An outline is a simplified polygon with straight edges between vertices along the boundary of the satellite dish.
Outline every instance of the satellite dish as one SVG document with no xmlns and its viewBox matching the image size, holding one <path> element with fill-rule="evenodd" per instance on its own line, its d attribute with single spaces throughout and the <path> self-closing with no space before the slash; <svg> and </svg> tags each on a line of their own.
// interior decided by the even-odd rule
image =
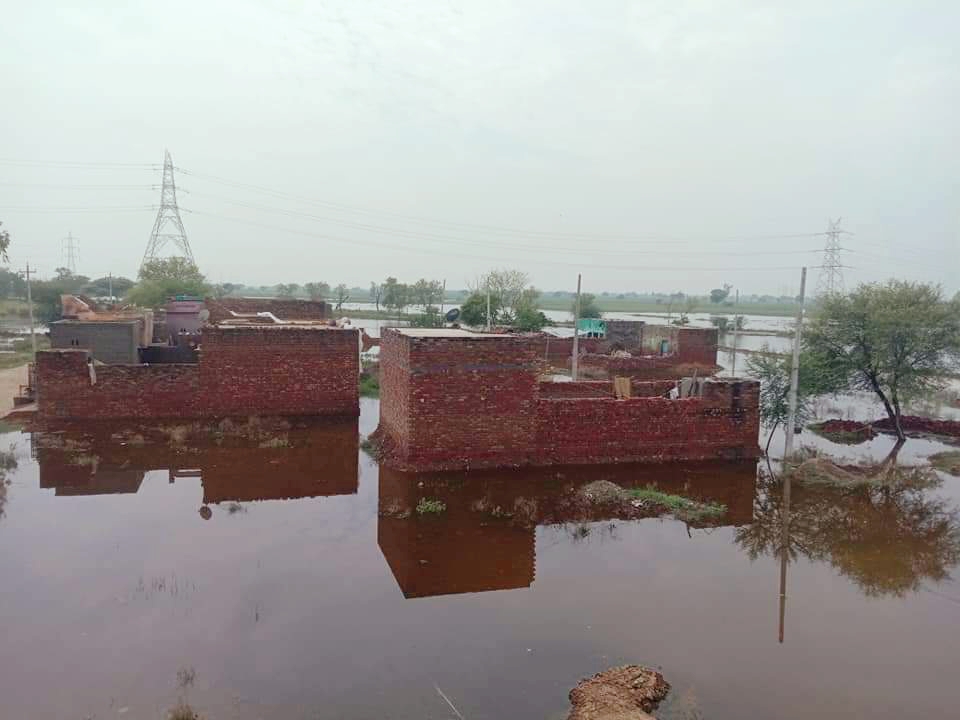
<svg viewBox="0 0 960 720">
<path fill-rule="evenodd" d="M 445 313 L 445 318 L 446 322 L 454 323 L 459 317 L 461 313 L 460 308 L 454 308 Z"/>
<path fill-rule="evenodd" d="M 205 322 L 209 319 L 210 315 L 210 311 L 206 308 L 202 308 L 198 313 L 198 317 L 201 322 Z"/>
</svg>

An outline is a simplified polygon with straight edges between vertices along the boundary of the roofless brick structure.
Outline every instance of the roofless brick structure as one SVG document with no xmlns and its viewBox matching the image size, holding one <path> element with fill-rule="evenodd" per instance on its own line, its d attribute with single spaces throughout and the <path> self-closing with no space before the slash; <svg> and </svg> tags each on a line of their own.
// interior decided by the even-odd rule
<svg viewBox="0 0 960 720">
<path fill-rule="evenodd" d="M 103 365 L 88 366 L 89 350 L 52 350 L 37 352 L 38 415 L 41 419 L 190 418 L 259 415 L 359 415 L 359 339 L 357 330 L 317 325 L 239 325 L 202 328 L 199 363 Z"/>
<path fill-rule="evenodd" d="M 405 470 L 432 470 L 488 467 L 652 461 L 756 458 L 759 454 L 759 382 L 749 380 L 704 378 L 698 382 L 691 397 L 666 398 L 673 381 L 632 381 L 630 398 L 615 399 L 612 381 L 565 383 L 539 381 L 539 362 L 529 342 L 517 336 L 473 333 L 461 330 L 385 329 L 381 343 L 381 398 L 378 434 L 386 465 Z"/>
</svg>

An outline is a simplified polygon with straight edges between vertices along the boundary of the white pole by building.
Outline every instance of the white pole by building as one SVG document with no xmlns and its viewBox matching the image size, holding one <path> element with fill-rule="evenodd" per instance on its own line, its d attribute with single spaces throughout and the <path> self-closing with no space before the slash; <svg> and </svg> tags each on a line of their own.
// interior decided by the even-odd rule
<svg viewBox="0 0 960 720">
<path fill-rule="evenodd" d="M 733 320 L 734 324 L 733 333 L 733 343 L 732 362 L 731 375 L 735 377 L 736 375 L 737 348 L 738 344 L 738 331 L 737 324 L 738 316 L 737 314 L 739 306 L 739 289 L 736 290 L 736 298 L 734 308 L 734 315 Z"/>
<path fill-rule="evenodd" d="M 491 329 L 491 306 L 490 289 L 488 284 L 487 288 L 486 299 L 486 330 L 489 332 Z"/>
<path fill-rule="evenodd" d="M 29 318 L 31 342 L 34 359 L 37 351 L 35 330 L 34 323 L 34 315 L 32 302 L 31 285 L 30 274 L 31 276 L 31 271 L 29 267 L 29 262 L 26 265 L 25 275 L 27 291 L 27 300 L 29 312 Z"/>
<path fill-rule="evenodd" d="M 574 315 L 574 329 L 571 366 L 572 370 L 572 381 L 578 381 L 578 358 L 579 348 L 578 325 L 580 310 L 581 286 L 581 274 L 578 273 L 577 290 Z"/>
<path fill-rule="evenodd" d="M 788 399 L 788 412 L 787 425 L 785 429 L 785 440 L 784 459 L 788 458 L 793 453 L 793 440 L 796 418 L 801 337 L 802 329 L 807 268 L 803 266 L 801 274 L 800 292 L 793 347 L 789 394 Z"/>
</svg>

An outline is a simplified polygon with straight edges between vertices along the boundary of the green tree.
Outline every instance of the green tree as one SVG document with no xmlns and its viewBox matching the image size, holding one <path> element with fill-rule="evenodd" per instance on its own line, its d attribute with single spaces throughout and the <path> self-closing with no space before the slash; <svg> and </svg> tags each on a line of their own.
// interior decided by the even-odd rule
<svg viewBox="0 0 960 720">
<path fill-rule="evenodd" d="M 414 301 L 424 309 L 437 304 L 442 300 L 443 290 L 442 282 L 434 280 L 432 282 L 422 278 L 411 287 L 411 294 Z"/>
<path fill-rule="evenodd" d="M 766 342 L 761 348 L 760 353 L 749 356 L 747 363 L 748 374 L 761 382 L 760 397 L 760 417 L 762 425 L 770 430 L 765 448 L 769 450 L 770 442 L 777 427 L 782 425 L 787 433 L 792 430 L 786 428 L 788 417 L 788 404 L 792 356 L 775 354 Z M 815 358 L 806 353 L 801 356 L 798 378 L 797 409 L 795 423 L 799 428 L 811 417 L 813 399 L 827 390 L 819 381 L 820 377 Z"/>
<path fill-rule="evenodd" d="M 117 297 L 122 297 L 128 293 L 131 288 L 135 285 L 134 281 L 128 278 L 119 276 L 111 278 L 109 277 L 103 277 L 92 280 L 83 288 L 84 294 L 99 297 L 109 296 L 112 288 L 113 295 Z"/>
<path fill-rule="evenodd" d="M 710 291 L 710 299 L 711 303 L 718 304 L 724 301 L 729 295 L 732 286 L 728 284 L 724 284 L 722 288 L 715 288 Z"/>
<path fill-rule="evenodd" d="M 89 278 L 81 275 L 74 275 L 64 268 L 59 268 L 55 278 L 47 281 L 32 281 L 31 286 L 32 299 L 35 305 L 37 318 L 42 322 L 50 322 L 60 319 L 62 315 L 61 296 L 67 294 L 78 295 L 89 282 Z"/>
<path fill-rule="evenodd" d="M 600 308 L 597 304 L 595 295 L 588 293 L 581 293 L 579 313 L 579 317 L 584 318 L 600 318 L 602 315 Z M 571 312 L 575 314 L 577 303 L 575 296 L 571 308 Z"/>
<path fill-rule="evenodd" d="M 383 284 L 372 281 L 370 285 L 370 289 L 369 293 L 371 302 L 375 303 L 377 312 L 380 312 L 380 306 L 383 296 L 384 285 Z"/>
<path fill-rule="evenodd" d="M 880 400 L 900 440 L 906 439 L 901 424 L 901 406 L 903 402 L 942 389 L 960 354 L 960 303 L 945 300 L 940 286 L 891 280 L 884 283 L 863 284 L 847 295 L 833 294 L 821 299 L 818 311 L 805 334 L 805 347 L 836 390 L 865 390 L 873 392 Z"/>
<path fill-rule="evenodd" d="M 538 331 L 551 323 L 544 313 L 538 309 L 540 293 L 535 287 L 529 287 L 523 291 L 514 309 L 513 327 L 519 330 L 528 331 Z"/>
<path fill-rule="evenodd" d="M 296 283 L 290 283 L 284 284 L 282 283 L 275 286 L 275 290 L 278 296 L 287 298 L 291 298 L 295 296 L 300 288 L 300 285 Z"/>
<path fill-rule="evenodd" d="M 461 312 L 460 319 L 466 325 L 477 327 L 486 325 L 487 316 L 487 297 L 485 293 L 478 292 L 474 292 L 467 297 L 461 304 L 460 308 Z M 500 313 L 501 309 L 498 303 L 499 299 L 491 295 L 490 300 L 490 310 L 492 322 L 496 322 L 497 317 Z"/>
<path fill-rule="evenodd" d="M 155 259 L 148 262 L 140 269 L 137 284 L 130 289 L 127 298 L 129 302 L 145 307 L 156 307 L 162 305 L 171 297 L 178 295 L 188 295 L 202 297 L 208 295 L 211 289 L 195 264 L 185 258 L 172 257 L 163 259 Z"/>
<path fill-rule="evenodd" d="M 311 300 L 322 300 L 330 294 L 330 287 L 328 283 L 321 281 L 309 282 L 304 285 L 304 288 Z"/>
<path fill-rule="evenodd" d="M 5 262 L 9 262 L 8 251 L 11 240 L 9 232 L 0 228 L 0 258 Z M 2 226 L 2 222 L 0 222 L 0 226 Z"/>
<path fill-rule="evenodd" d="M 409 286 L 403 283 L 399 283 L 395 277 L 388 277 L 383 285 L 383 297 L 382 302 L 388 308 L 394 309 L 399 313 L 410 304 L 410 290 Z"/>
<path fill-rule="evenodd" d="M 350 297 L 349 290 L 346 284 L 340 283 L 342 284 L 337 285 L 334 291 L 335 307 L 336 311 L 340 311 L 344 302 L 349 301 Z"/>
<path fill-rule="evenodd" d="M 5 268 L 0 268 L 0 297 L 7 298 L 26 298 L 26 283 L 24 277 L 20 273 L 14 272 Z"/>
</svg>

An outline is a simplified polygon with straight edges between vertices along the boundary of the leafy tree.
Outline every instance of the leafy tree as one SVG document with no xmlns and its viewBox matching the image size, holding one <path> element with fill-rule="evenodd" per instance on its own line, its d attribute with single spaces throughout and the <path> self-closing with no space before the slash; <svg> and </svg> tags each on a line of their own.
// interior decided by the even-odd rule
<svg viewBox="0 0 960 720">
<path fill-rule="evenodd" d="M 748 373 L 761 382 L 760 399 L 760 417 L 762 425 L 770 430 L 766 445 L 767 452 L 773 436 L 778 426 L 784 426 L 786 433 L 792 430 L 786 427 L 788 419 L 788 404 L 792 356 L 775 354 L 765 342 L 758 354 L 750 355 L 747 360 Z M 821 394 L 824 389 L 817 380 L 818 376 L 814 358 L 807 354 L 801 356 L 800 368 L 798 376 L 797 410 L 795 420 L 796 426 L 802 426 L 812 414 L 812 401 L 816 395 Z"/>
<path fill-rule="evenodd" d="M 710 297 L 711 303 L 718 304 L 724 301 L 729 295 L 732 286 L 725 283 L 722 288 L 715 288 L 710 291 Z"/>
<path fill-rule="evenodd" d="M 338 312 L 341 310 L 343 303 L 349 301 L 350 296 L 348 287 L 345 284 L 341 283 L 334 290 L 335 294 L 334 298 L 336 304 L 335 308 Z"/>
<path fill-rule="evenodd" d="M 824 377 L 838 390 L 852 389 L 872 391 L 880 400 L 900 440 L 906 439 L 901 424 L 901 406 L 904 401 L 942 389 L 960 354 L 960 303 L 945 300 L 940 286 L 891 280 L 884 283 L 863 284 L 847 295 L 833 294 L 821 299 L 820 308 L 805 335 L 805 347 L 823 370 Z"/>
<path fill-rule="evenodd" d="M 421 278 L 411 288 L 411 293 L 413 298 L 417 304 L 424 308 L 437 304 L 442 300 L 443 288 L 441 281 L 431 281 Z"/>
<path fill-rule="evenodd" d="M 477 327 L 485 325 L 487 317 L 487 298 L 486 293 L 474 292 L 465 299 L 461 304 L 460 308 L 461 312 L 460 319 L 464 324 Z M 498 299 L 491 295 L 490 300 L 491 321 L 495 322 L 501 310 L 498 303 Z"/>
<path fill-rule="evenodd" d="M 195 264 L 186 258 L 172 257 L 163 259 L 154 259 L 145 264 L 139 271 L 137 284 L 130 289 L 127 298 L 129 302 L 145 307 L 156 307 L 165 303 L 168 298 L 177 295 L 191 295 L 201 297 L 207 296 L 211 289 Z"/>
<path fill-rule="evenodd" d="M 295 296 L 300 288 L 299 284 L 295 283 L 291 283 L 285 284 L 281 283 L 276 285 L 275 288 L 276 292 L 280 297 L 291 298 Z"/>
<path fill-rule="evenodd" d="M 597 304 L 595 295 L 588 293 L 581 293 L 579 312 L 579 317 L 584 318 L 600 318 L 602 315 L 600 308 Z M 577 304 L 575 295 L 571 308 L 571 312 L 576 313 Z"/>
<path fill-rule="evenodd" d="M 388 277 L 384 283 L 383 288 L 383 297 L 382 302 L 386 307 L 395 309 L 398 313 L 402 312 L 404 308 L 410 304 L 410 290 L 409 286 L 403 283 L 399 283 L 395 277 Z"/>
<path fill-rule="evenodd" d="M 330 293 L 330 287 L 328 283 L 321 281 L 305 283 L 304 288 L 311 300 L 321 300 L 327 297 Z"/>
<path fill-rule="evenodd" d="M 89 282 L 89 278 L 79 275 L 73 275 L 68 271 L 64 273 L 60 273 L 53 279 L 45 281 L 32 281 L 31 286 L 31 293 L 38 319 L 42 322 L 50 322 L 60 319 L 62 314 L 61 295 L 68 294 L 80 294 L 84 287 Z"/>
<path fill-rule="evenodd" d="M 11 240 L 9 232 L 0 228 L 0 258 L 5 262 L 9 262 L 8 251 Z M 0 226 L 2 226 L 2 222 L 0 222 Z"/>
<path fill-rule="evenodd" d="M 380 306 L 383 296 L 384 285 L 383 284 L 372 281 L 370 285 L 370 300 L 375 303 L 377 312 L 380 312 Z"/>
<path fill-rule="evenodd" d="M 103 277 L 92 280 L 83 288 L 84 294 L 100 297 L 109 296 L 112 288 L 113 296 L 120 297 L 124 297 L 135 284 L 133 280 L 120 276 L 112 278 L 108 277 Z"/>
<path fill-rule="evenodd" d="M 14 272 L 5 268 L 0 268 L 0 297 L 7 298 L 25 298 L 26 294 L 26 283 L 24 278 L 20 273 Z"/>
<path fill-rule="evenodd" d="M 528 331 L 540 331 L 543 327 L 551 324 L 548 318 L 538 308 L 540 293 L 535 287 L 528 287 L 521 295 L 514 310 L 513 327 L 519 330 Z"/>
</svg>

